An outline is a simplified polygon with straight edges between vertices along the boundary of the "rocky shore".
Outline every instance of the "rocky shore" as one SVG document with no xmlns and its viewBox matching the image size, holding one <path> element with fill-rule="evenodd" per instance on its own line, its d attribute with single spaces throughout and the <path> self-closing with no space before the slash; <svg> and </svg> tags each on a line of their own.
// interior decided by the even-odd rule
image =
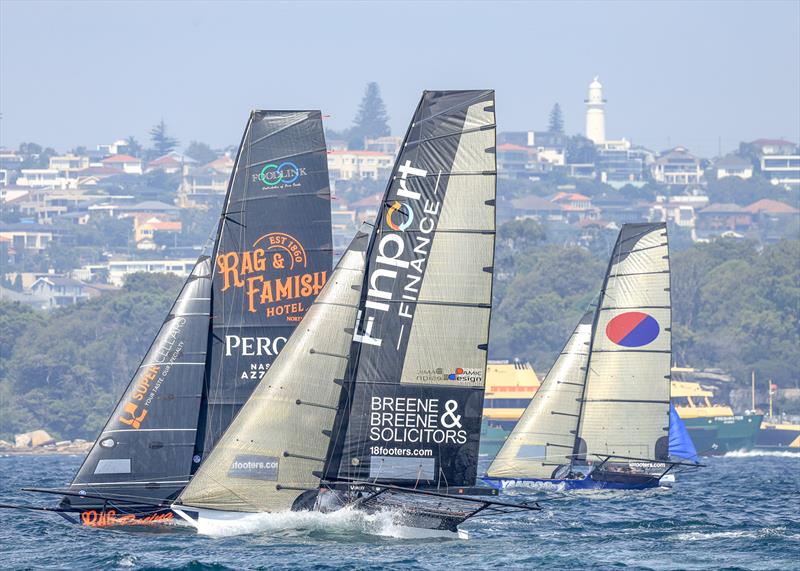
<svg viewBox="0 0 800 571">
<path fill-rule="evenodd" d="M 81 439 L 57 441 L 44 430 L 36 430 L 29 432 L 15 435 L 15 439 L 13 443 L 0 439 L 0 454 L 29 455 L 68 454 L 87 454 L 93 443 Z"/>
</svg>

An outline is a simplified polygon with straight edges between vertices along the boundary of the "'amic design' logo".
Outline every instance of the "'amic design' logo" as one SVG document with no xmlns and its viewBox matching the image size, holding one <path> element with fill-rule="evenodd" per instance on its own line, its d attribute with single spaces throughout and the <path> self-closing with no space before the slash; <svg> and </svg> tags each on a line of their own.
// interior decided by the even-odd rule
<svg viewBox="0 0 800 571">
<path fill-rule="evenodd" d="M 606 335 L 613 343 L 625 347 L 641 347 L 650 343 L 658 337 L 660 330 L 659 325 L 655 318 L 650 315 L 639 312 L 626 312 L 615 317 L 609 321 L 606 327 Z"/>
<path fill-rule="evenodd" d="M 412 223 L 414 218 L 414 214 L 412 209 L 408 203 L 401 203 L 396 200 L 387 211 L 386 217 L 386 221 L 390 228 L 396 231 L 405 231 Z M 402 208 L 403 213 L 399 214 L 400 223 L 396 224 L 394 221 L 394 214 L 399 212 Z"/>
</svg>

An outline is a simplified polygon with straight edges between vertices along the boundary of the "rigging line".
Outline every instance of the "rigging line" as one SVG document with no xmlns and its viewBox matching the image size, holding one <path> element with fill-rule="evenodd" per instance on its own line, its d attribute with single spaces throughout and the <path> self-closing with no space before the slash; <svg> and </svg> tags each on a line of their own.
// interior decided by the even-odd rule
<svg viewBox="0 0 800 571">
<path fill-rule="evenodd" d="M 406 146 L 419 146 L 425 143 L 442 139 L 447 138 L 484 131 L 490 131 L 495 128 L 495 123 L 490 124 L 480 125 L 476 127 L 471 127 L 457 131 L 416 140 L 407 142 Z"/>
<path fill-rule="evenodd" d="M 638 241 L 643 237 L 654 232 L 663 227 L 664 226 L 657 225 L 645 224 L 644 227 L 645 229 L 638 233 L 622 239 L 620 241 L 620 248 L 624 244 L 633 240 Z"/>
<path fill-rule="evenodd" d="M 667 246 L 667 242 L 663 242 L 652 246 L 649 246 L 636 249 L 632 249 L 627 253 L 632 254 L 637 253 L 657 248 L 665 247 Z"/>
<path fill-rule="evenodd" d="M 253 162 L 247 165 L 248 168 L 256 167 L 268 163 L 282 161 L 293 158 L 321 153 L 326 157 L 327 155 L 327 147 L 321 147 L 282 156 L 271 157 L 262 161 Z M 312 171 L 313 174 L 322 174 L 322 170 L 318 171 Z"/>
<path fill-rule="evenodd" d="M 272 137 L 300 124 L 310 118 L 310 114 L 306 112 L 300 112 L 293 112 L 298 114 L 303 113 L 306 115 L 273 131 L 255 140 L 251 140 L 251 145 L 257 144 Z M 275 116 L 269 116 L 265 114 L 264 118 L 268 117 L 273 118 Z"/>
<path fill-rule="evenodd" d="M 456 302 L 436 301 L 414 300 L 392 299 L 386 300 L 381 299 L 380 303 L 394 304 L 419 305 L 441 306 L 452 307 L 468 308 L 491 309 L 491 303 L 470 303 Z"/>
<path fill-rule="evenodd" d="M 421 123 L 427 122 L 455 110 L 466 110 L 475 103 L 480 101 L 485 97 L 492 94 L 492 90 L 486 90 L 481 92 L 473 98 L 459 103 L 427 117 L 416 121 L 412 120 L 411 126 L 415 126 Z M 487 104 L 494 104 L 494 99 L 486 101 Z M 494 116 L 494 112 L 490 113 Z"/>
<path fill-rule="evenodd" d="M 442 229 L 436 228 L 433 233 L 440 234 L 468 234 L 473 235 L 478 234 L 492 236 L 496 235 L 496 230 L 474 229 L 476 228 L 468 229 L 448 229 L 444 228 Z M 418 234 L 430 234 L 430 232 L 425 232 L 419 229 L 408 229 L 402 232 L 407 235 Z"/>
<path fill-rule="evenodd" d="M 636 309 L 664 309 L 666 310 L 671 309 L 671 306 L 649 305 L 642 305 L 640 306 L 611 306 L 601 307 L 599 311 L 631 310 Z M 610 295 L 606 297 L 611 297 Z"/>
</svg>

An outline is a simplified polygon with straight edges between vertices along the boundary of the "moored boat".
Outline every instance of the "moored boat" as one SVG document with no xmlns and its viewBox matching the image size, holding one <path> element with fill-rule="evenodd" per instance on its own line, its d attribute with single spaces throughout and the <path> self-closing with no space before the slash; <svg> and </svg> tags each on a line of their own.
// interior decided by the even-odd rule
<svg viewBox="0 0 800 571">
<path fill-rule="evenodd" d="M 540 380 L 529 362 L 488 361 L 483 416 L 481 427 L 480 456 L 492 458 L 497 454 L 506 438 L 514 427 L 540 385 Z"/>
<path fill-rule="evenodd" d="M 672 381 L 672 402 L 685 425 L 700 455 L 721 455 L 731 451 L 750 450 L 755 446 L 758 439 L 763 416 L 757 413 L 736 415 L 730 406 L 712 402 L 714 391 L 696 382 L 680 381 Z"/>
</svg>

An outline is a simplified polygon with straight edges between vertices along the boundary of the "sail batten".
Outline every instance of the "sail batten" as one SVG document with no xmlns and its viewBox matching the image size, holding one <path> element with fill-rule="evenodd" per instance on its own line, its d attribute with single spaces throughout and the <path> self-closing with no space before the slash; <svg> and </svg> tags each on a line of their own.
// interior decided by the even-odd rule
<svg viewBox="0 0 800 571">
<path fill-rule="evenodd" d="M 586 385 L 575 453 L 579 458 L 590 460 L 597 456 L 610 455 L 638 458 L 666 459 L 668 455 L 668 438 L 671 360 L 671 307 L 669 254 L 665 223 L 660 223 L 624 224 L 613 251 L 602 290 L 600 304 L 601 310 L 596 313 L 586 379 Z M 605 300 L 613 300 L 614 306 L 608 307 Z"/>
<path fill-rule="evenodd" d="M 201 414 L 196 454 L 204 459 L 255 388 L 330 275 L 332 254 L 330 199 L 326 150 L 320 111 L 256 111 L 251 114 L 230 182 L 214 252 L 212 317 L 205 399 Z"/>
<path fill-rule="evenodd" d="M 370 247 L 351 353 L 325 475 L 325 480 L 385 482 L 416 487 L 471 485 L 475 479 L 491 299 L 494 236 L 495 162 L 494 92 L 490 91 L 425 92 L 409 127 L 387 187 Z"/>
<path fill-rule="evenodd" d="M 131 381 L 70 487 L 80 493 L 64 497 L 61 505 L 77 509 L 105 509 L 105 502 L 86 493 L 98 485 L 109 498 L 115 497 L 114 487 L 157 486 L 140 500 L 150 507 L 136 506 L 138 510 L 156 509 L 176 497 L 271 363 L 330 275 L 332 249 L 327 161 L 321 115 L 318 111 L 253 111 L 247 121 L 219 218 L 211 257 L 202 256 L 193 269 Z M 281 197 L 276 201 L 261 202 L 260 197 Z M 134 508 L 112 504 L 114 508 L 123 511 Z"/>
<path fill-rule="evenodd" d="M 362 282 L 368 233 L 360 232 L 342 257 L 329 280 L 247 402 L 179 498 L 180 505 L 235 511 L 277 511 L 290 509 L 305 497 L 302 493 L 318 489 L 341 390 L 338 380 L 344 376 L 351 336 L 348 332 L 355 320 L 360 293 L 355 286 Z"/>
</svg>

